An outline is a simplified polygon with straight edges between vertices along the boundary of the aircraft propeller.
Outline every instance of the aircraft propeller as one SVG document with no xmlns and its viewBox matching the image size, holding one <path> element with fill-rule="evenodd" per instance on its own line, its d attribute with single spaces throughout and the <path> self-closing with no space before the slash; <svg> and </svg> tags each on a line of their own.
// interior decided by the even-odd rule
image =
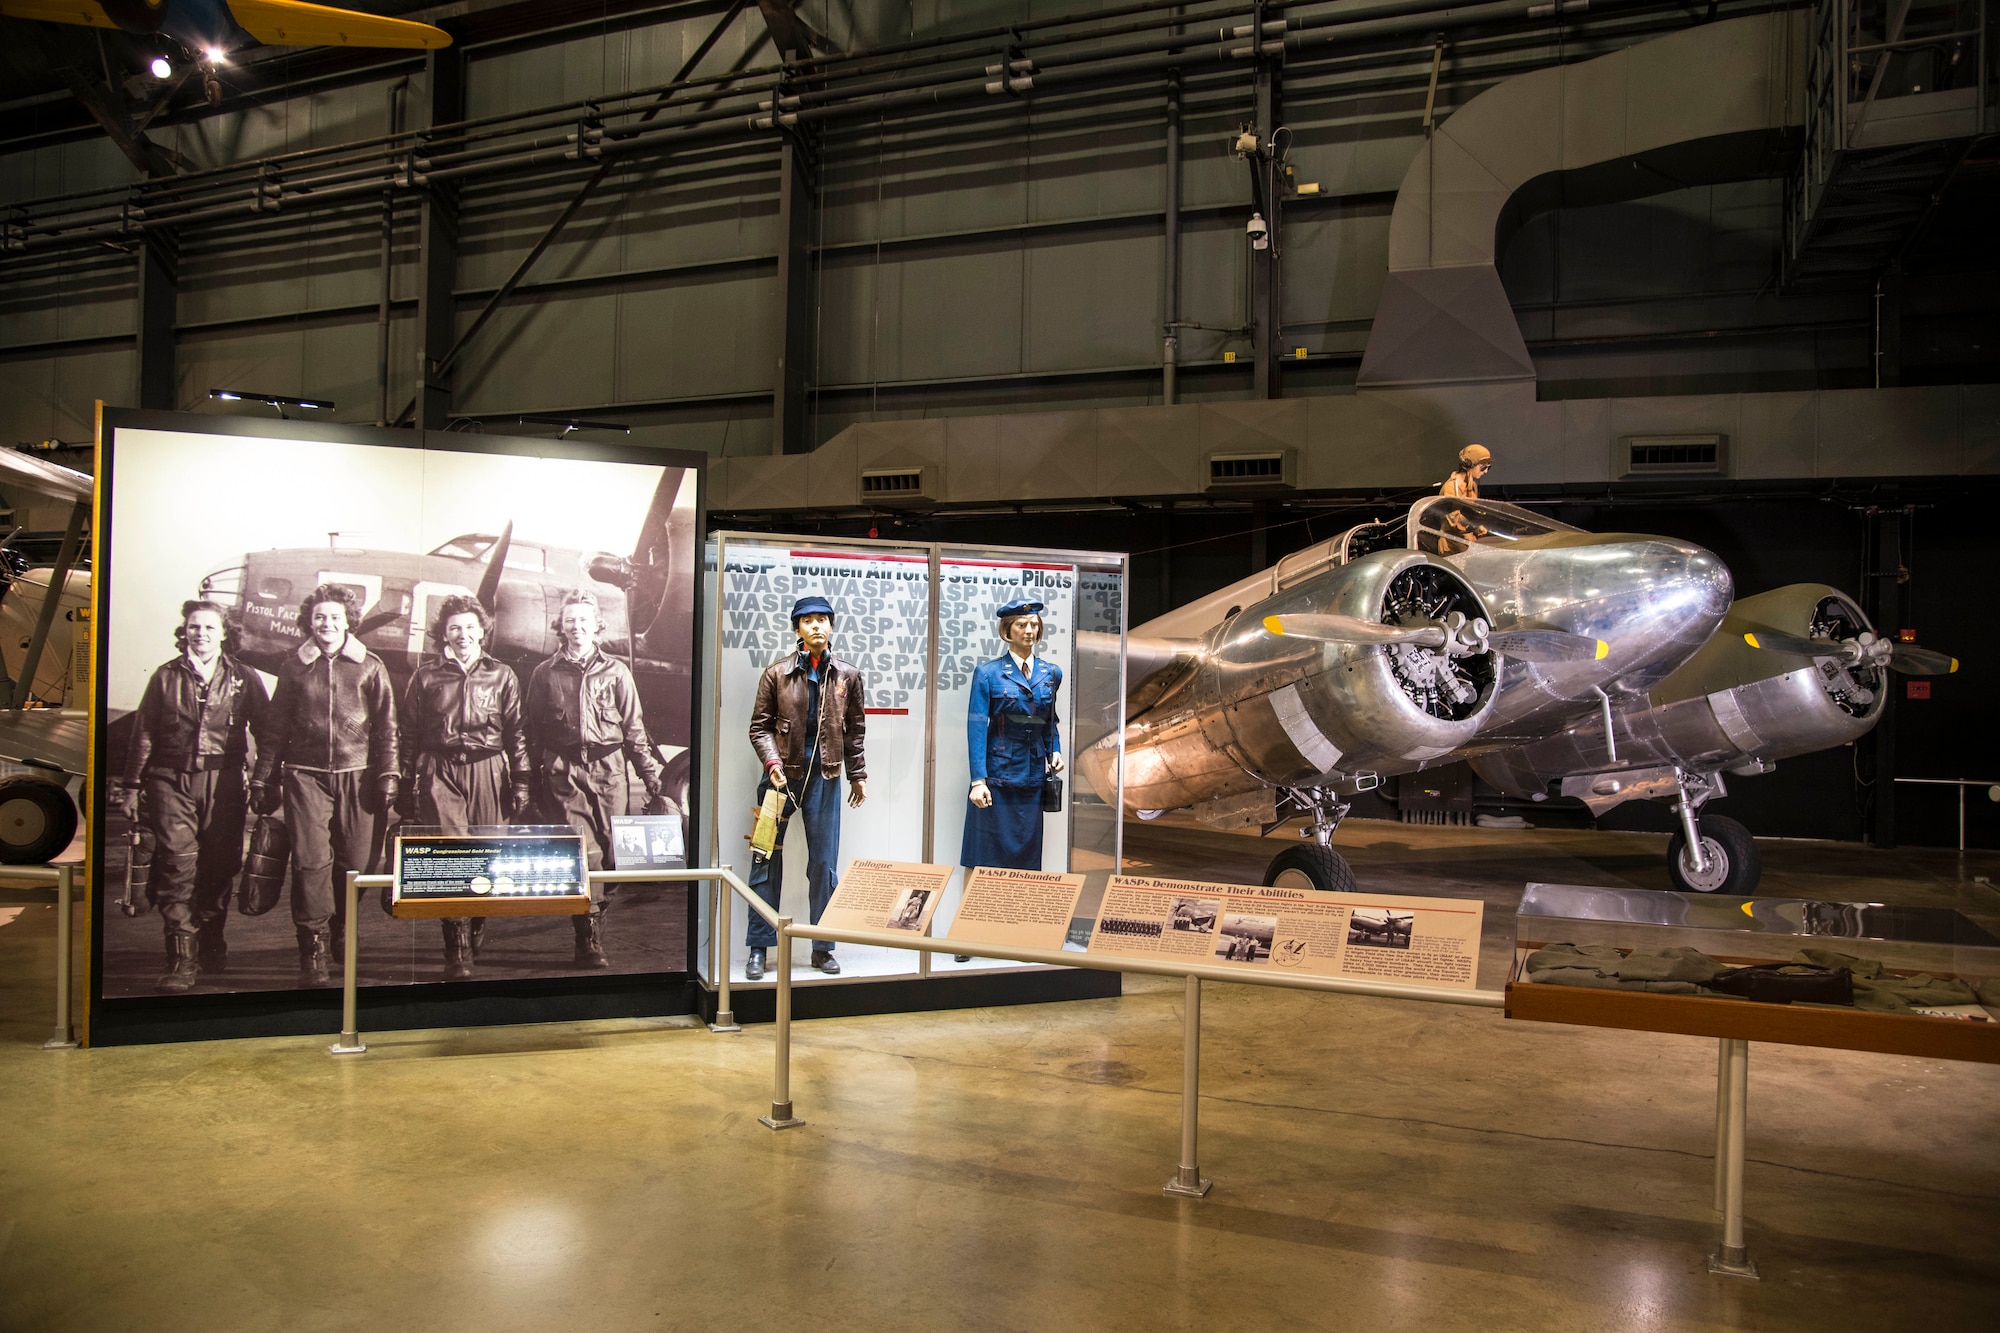
<svg viewBox="0 0 2000 1333">
<path fill-rule="evenodd" d="M 1444 621 L 1415 626 L 1386 624 L 1343 615 L 1305 613 L 1265 617 L 1264 628 L 1272 634 L 1343 644 L 1404 644 L 1442 650 L 1453 658 L 1491 651 L 1526 662 L 1549 663 L 1603 660 L 1610 645 L 1593 637 L 1552 629 L 1521 628 L 1493 630 L 1483 618 L 1467 619 L 1456 611 Z"/>
<path fill-rule="evenodd" d="M 505 526 L 487 557 L 487 565 L 482 575 L 476 594 L 478 601 L 490 615 L 497 614 L 497 597 L 507 555 L 510 548 L 514 523 L 510 520 Z"/>
<path fill-rule="evenodd" d="M 1958 660 L 1943 653 L 1881 638 L 1866 630 L 1851 640 L 1814 639 L 1773 631 L 1744 632 L 1744 640 L 1753 648 L 1786 653 L 1812 658 L 1838 659 L 1852 666 L 1865 665 L 1888 668 L 1905 675 L 1928 676 L 1951 674 L 1958 670 Z"/>
</svg>

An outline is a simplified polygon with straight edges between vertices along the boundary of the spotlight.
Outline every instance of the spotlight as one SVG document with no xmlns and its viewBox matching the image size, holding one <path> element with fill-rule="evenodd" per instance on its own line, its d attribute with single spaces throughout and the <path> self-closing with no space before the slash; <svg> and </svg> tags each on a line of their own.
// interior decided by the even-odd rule
<svg viewBox="0 0 2000 1333">
<path fill-rule="evenodd" d="M 226 63 L 225 52 L 219 47 L 207 47 L 204 52 L 204 58 L 210 65 L 218 65 Z"/>
<path fill-rule="evenodd" d="M 173 70 L 171 62 L 164 56 L 155 56 L 150 63 L 150 71 L 156 79 L 165 80 L 171 77 Z"/>
</svg>

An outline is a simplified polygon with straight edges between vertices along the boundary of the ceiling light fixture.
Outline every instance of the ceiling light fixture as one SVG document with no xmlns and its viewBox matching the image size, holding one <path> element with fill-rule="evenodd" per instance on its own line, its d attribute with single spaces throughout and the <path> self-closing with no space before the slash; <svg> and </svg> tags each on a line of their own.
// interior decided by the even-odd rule
<svg viewBox="0 0 2000 1333">
<path fill-rule="evenodd" d="M 209 397 L 214 400 L 256 402 L 275 407 L 282 419 L 290 419 L 285 412 L 286 406 L 304 410 L 333 410 L 336 404 L 330 400 L 319 400 L 290 396 L 265 394 L 247 391 L 212 389 Z"/>
</svg>

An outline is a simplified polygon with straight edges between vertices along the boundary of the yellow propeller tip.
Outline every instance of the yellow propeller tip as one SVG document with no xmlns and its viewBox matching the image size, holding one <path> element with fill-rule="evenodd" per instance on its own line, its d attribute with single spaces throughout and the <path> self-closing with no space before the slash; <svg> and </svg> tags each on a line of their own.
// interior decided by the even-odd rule
<svg viewBox="0 0 2000 1333">
<path fill-rule="evenodd" d="M 1746 632 L 1743 636 L 1746 643 L 1753 648 L 1759 648 L 1761 647 L 1754 633 L 1750 633 Z"/>
<path fill-rule="evenodd" d="M 1960 665 L 1958 659 L 1954 658 L 1951 660 L 1948 674 L 1958 672 Z"/>
<path fill-rule="evenodd" d="M 1282 636 L 1284 631 L 1281 617 L 1274 615 L 1265 617 L 1262 622 L 1265 629 L 1273 635 Z"/>
<path fill-rule="evenodd" d="M 1740 905 L 1740 909 L 1745 915 L 1754 917 L 1754 913 L 1752 910 L 1752 903 L 1746 902 Z"/>
<path fill-rule="evenodd" d="M 1608 656 L 1610 646 L 1607 641 L 1596 640 L 1595 660 L 1602 661 Z"/>
</svg>

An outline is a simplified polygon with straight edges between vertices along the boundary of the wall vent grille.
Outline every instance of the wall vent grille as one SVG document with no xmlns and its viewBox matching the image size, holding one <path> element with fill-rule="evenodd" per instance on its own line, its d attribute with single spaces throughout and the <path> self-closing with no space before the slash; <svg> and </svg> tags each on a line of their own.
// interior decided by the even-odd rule
<svg viewBox="0 0 2000 1333">
<path fill-rule="evenodd" d="M 1727 463 L 1727 436 L 1718 434 L 1691 434 L 1685 435 L 1625 436 L 1621 441 L 1623 455 L 1620 475 L 1627 477 L 1725 475 Z"/>
<path fill-rule="evenodd" d="M 1296 485 L 1296 451 L 1288 449 L 1266 451 L 1210 454 L 1207 459 L 1207 488 L 1212 489 L 1251 488 L 1288 488 Z"/>
<path fill-rule="evenodd" d="M 921 466 L 908 467 L 863 469 L 860 478 L 860 499 L 865 502 L 907 502 L 933 499 L 925 485 L 925 468 Z"/>
</svg>

